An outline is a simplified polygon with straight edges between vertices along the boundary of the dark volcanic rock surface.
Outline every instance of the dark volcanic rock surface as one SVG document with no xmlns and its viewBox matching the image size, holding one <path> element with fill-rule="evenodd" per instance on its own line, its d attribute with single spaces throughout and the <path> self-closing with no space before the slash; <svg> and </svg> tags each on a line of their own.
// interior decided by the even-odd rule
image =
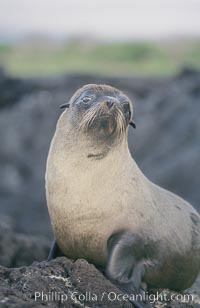
<svg viewBox="0 0 200 308">
<path fill-rule="evenodd" d="M 95 267 L 84 260 L 78 260 L 74 262 L 64 257 L 49 262 L 33 263 L 30 267 L 25 267 L 10 269 L 0 266 L 0 307 L 3 308 L 42 307 L 46 306 L 51 307 L 113 307 L 135 307 L 126 299 L 121 301 L 123 293 L 119 290 L 98 271 Z M 170 301 L 166 303 L 158 301 L 150 306 L 153 307 L 199 307 L 199 297 L 193 294 L 194 298 L 193 302 L 184 303 L 180 300 Z M 166 290 L 165 293 L 169 296 L 174 293 Z M 119 300 L 115 297 L 119 296 Z"/>
<path fill-rule="evenodd" d="M 17 231 L 33 234 L 41 234 L 51 236 L 49 220 L 46 206 L 44 177 L 46 160 L 51 139 L 54 132 L 56 123 L 60 113 L 59 105 L 67 101 L 77 88 L 87 83 L 106 83 L 116 87 L 126 92 L 134 102 L 135 121 L 137 125 L 136 131 L 130 128 L 129 141 L 131 151 L 136 161 L 147 176 L 156 183 L 177 193 L 192 203 L 200 211 L 200 192 L 199 188 L 200 162 L 200 73 L 189 70 L 185 70 L 181 75 L 165 79 L 127 77 L 116 78 L 79 75 L 65 75 L 53 78 L 39 78 L 25 80 L 7 77 L 1 71 L 0 78 L 0 136 L 0 179 L 0 213 L 14 217 L 15 227 Z"/>
<path fill-rule="evenodd" d="M 111 292 L 120 293 L 118 289 L 109 282 L 93 265 L 89 265 L 85 260 L 78 260 L 74 263 L 68 259 L 63 257 L 49 262 L 35 263 L 29 267 L 22 267 L 18 269 L 8 269 L 0 267 L 1 278 L 0 283 L 0 299 L 1 307 L 39 307 L 43 304 L 52 307 L 114 307 L 127 307 L 133 307 L 129 302 L 123 303 L 115 301 L 111 302 L 106 298 L 101 300 L 104 291 Z M 96 296 L 93 302 L 91 299 L 93 294 L 97 295 Z M 85 300 L 83 294 L 85 294 Z M 40 293 L 40 298 L 38 293 Z M 61 303 L 63 298 L 63 303 Z"/>
<path fill-rule="evenodd" d="M 49 241 L 45 238 L 23 235 L 13 232 L 11 223 L 8 218 L 4 217 L 4 221 L 0 221 L 0 308 L 11 308 L 42 307 L 46 306 L 51 307 L 106 307 L 134 307 L 127 299 L 127 294 L 122 301 L 123 293 L 107 280 L 103 274 L 91 264 L 84 260 L 78 260 L 74 261 L 64 257 L 58 258 L 49 262 L 44 261 L 39 263 L 35 261 L 31 266 L 32 260 L 42 261 L 46 259 L 49 249 Z M 198 308 L 200 304 L 200 276 L 195 284 L 181 295 L 177 293 L 164 290 L 161 292 L 168 298 L 167 302 L 160 297 L 159 300 L 155 299 L 156 294 L 152 294 L 148 291 L 147 295 L 152 307 L 162 308 L 167 307 L 194 307 Z M 22 266 L 19 268 L 7 268 L 3 266 L 16 267 L 14 266 Z M 170 298 L 172 295 L 177 297 Z"/>
<path fill-rule="evenodd" d="M 7 267 L 17 267 L 25 265 L 30 265 L 34 261 L 42 261 L 46 259 L 48 255 L 50 248 L 51 244 L 49 239 L 44 237 L 40 235 L 34 236 L 17 233 L 13 231 L 12 225 L 12 221 L 7 217 L 1 217 L 0 224 L 0 264 Z"/>
</svg>

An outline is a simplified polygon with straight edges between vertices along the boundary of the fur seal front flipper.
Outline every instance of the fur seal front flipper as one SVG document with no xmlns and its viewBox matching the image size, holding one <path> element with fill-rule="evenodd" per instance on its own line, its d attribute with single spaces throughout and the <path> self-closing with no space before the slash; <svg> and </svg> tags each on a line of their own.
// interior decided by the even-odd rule
<svg viewBox="0 0 200 308">
<path fill-rule="evenodd" d="M 122 291 L 129 294 L 133 294 L 142 300 L 142 293 L 145 292 L 141 289 L 142 281 L 145 275 L 146 268 L 146 264 L 142 261 L 143 255 L 143 245 L 140 238 L 136 235 L 129 233 L 125 232 L 121 232 L 111 236 L 108 241 L 107 245 L 108 251 L 108 257 L 106 265 L 105 272 L 106 276 Z M 149 307 L 148 303 L 145 306 L 137 300 L 128 299 L 137 307 Z"/>
<path fill-rule="evenodd" d="M 52 245 L 48 256 L 47 261 L 49 261 L 57 257 L 62 255 L 62 254 L 61 250 L 60 250 L 58 245 L 55 239 L 54 239 L 52 243 Z"/>
</svg>

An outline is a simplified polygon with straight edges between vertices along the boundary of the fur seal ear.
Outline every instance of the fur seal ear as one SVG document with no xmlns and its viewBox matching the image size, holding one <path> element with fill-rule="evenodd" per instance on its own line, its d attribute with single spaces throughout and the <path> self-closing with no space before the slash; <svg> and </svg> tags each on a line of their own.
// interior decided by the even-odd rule
<svg viewBox="0 0 200 308">
<path fill-rule="evenodd" d="M 60 107 L 60 109 L 69 108 L 70 104 L 68 103 L 64 103 L 66 104 L 62 104 Z"/>
<path fill-rule="evenodd" d="M 131 125 L 135 130 L 136 128 L 136 124 L 131 120 L 130 119 L 129 125 Z"/>
</svg>

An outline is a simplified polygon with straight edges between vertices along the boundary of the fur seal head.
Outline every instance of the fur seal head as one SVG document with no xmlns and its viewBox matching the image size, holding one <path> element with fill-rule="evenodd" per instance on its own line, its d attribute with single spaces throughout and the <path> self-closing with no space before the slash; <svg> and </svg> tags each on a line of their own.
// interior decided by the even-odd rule
<svg viewBox="0 0 200 308">
<path fill-rule="evenodd" d="M 95 140 L 102 141 L 103 143 L 112 144 L 121 139 L 127 131 L 128 124 L 134 125 L 131 119 L 132 118 L 133 110 L 130 100 L 124 93 L 113 87 L 105 85 L 88 84 L 79 89 L 72 97 L 69 103 L 61 106 L 61 108 L 67 108 L 71 109 L 71 114 L 70 119 L 73 129 Z"/>
</svg>

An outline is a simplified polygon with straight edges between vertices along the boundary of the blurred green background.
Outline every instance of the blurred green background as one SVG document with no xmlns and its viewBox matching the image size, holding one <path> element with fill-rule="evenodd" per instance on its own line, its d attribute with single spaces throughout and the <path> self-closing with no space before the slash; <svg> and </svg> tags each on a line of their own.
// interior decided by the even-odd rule
<svg viewBox="0 0 200 308">
<path fill-rule="evenodd" d="M 155 75 L 170 75 L 178 71 L 184 66 L 192 66 L 196 68 L 200 68 L 200 40 L 196 39 L 157 41 L 140 41 L 114 42 L 110 43 L 84 39 L 70 40 L 66 42 L 36 37 L 38 38 L 30 38 L 12 43 L 0 43 L 0 65 L 4 66 L 6 70 L 14 75 L 23 76 L 56 74 L 66 72 L 93 73 L 97 74 L 118 75 L 136 74 Z"/>
</svg>

